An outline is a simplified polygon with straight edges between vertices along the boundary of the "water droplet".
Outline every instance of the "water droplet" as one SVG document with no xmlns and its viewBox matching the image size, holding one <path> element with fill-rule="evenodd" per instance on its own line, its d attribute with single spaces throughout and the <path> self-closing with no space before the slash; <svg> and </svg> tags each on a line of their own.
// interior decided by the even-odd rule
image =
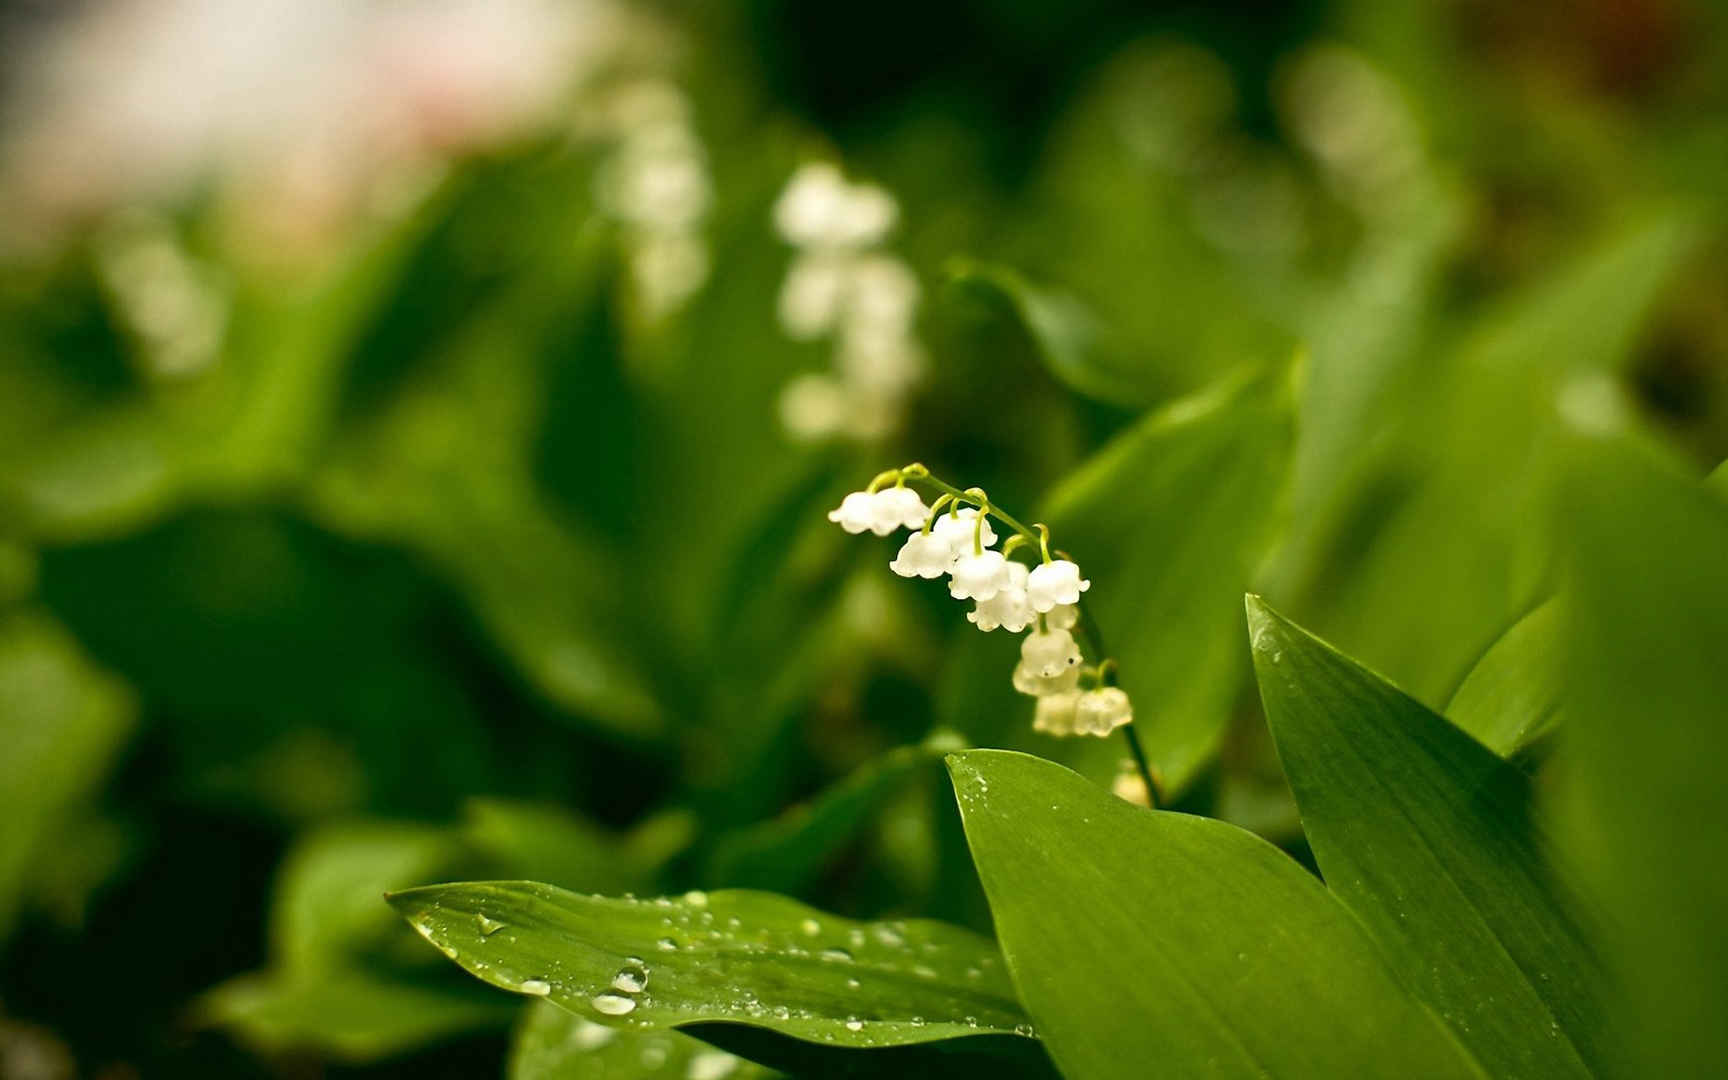
<svg viewBox="0 0 1728 1080">
<path fill-rule="evenodd" d="M 885 924 L 879 924 L 873 929 L 877 940 L 884 945 L 892 947 L 902 947 L 905 943 L 904 936 L 894 928 Z"/>
<path fill-rule="evenodd" d="M 938 973 L 933 969 L 926 965 L 915 965 L 912 970 L 914 974 L 927 979 L 933 979 L 938 977 Z"/>
<path fill-rule="evenodd" d="M 676 951 L 679 947 L 677 943 L 674 939 L 668 937 L 659 939 L 656 946 L 662 951 Z"/>
<path fill-rule="evenodd" d="M 1013 1029 L 1015 1034 L 1027 1037 L 1034 1037 L 1036 1033 L 1034 1027 L 1030 1024 L 1018 1024 Z"/>
<path fill-rule="evenodd" d="M 923 1027 L 925 1023 L 924 1017 L 916 1015 L 910 1018 L 910 1024 L 914 1027 Z"/>
<path fill-rule="evenodd" d="M 523 993 L 538 996 L 547 996 L 551 990 L 551 985 L 546 981 L 539 979 L 529 979 L 520 983 L 518 989 Z"/>
<path fill-rule="evenodd" d="M 982 971 L 976 967 L 969 967 L 965 973 L 966 977 L 970 979 L 980 979 L 982 976 Z"/>
<path fill-rule="evenodd" d="M 856 1032 L 861 1031 L 864 1025 L 860 1020 L 854 1018 L 846 1021 L 845 1026 L 848 1030 Z"/>
<path fill-rule="evenodd" d="M 790 1019 L 790 1009 L 784 1006 L 780 1006 L 773 1009 L 773 1015 L 778 1019 L 783 1020 Z"/>
<path fill-rule="evenodd" d="M 636 1002 L 633 998 L 611 993 L 603 993 L 591 998 L 591 1006 L 597 1011 L 603 1014 L 613 1016 L 622 1016 L 628 1014 L 636 1008 Z"/>
<path fill-rule="evenodd" d="M 708 897 L 707 893 L 700 890 L 691 890 L 686 893 L 683 898 L 685 903 L 695 907 L 705 907 L 708 903 Z"/>
<path fill-rule="evenodd" d="M 819 922 L 812 918 L 806 918 L 800 923 L 800 928 L 805 935 L 814 937 L 820 934 L 821 930 L 821 926 Z"/>
<path fill-rule="evenodd" d="M 617 973 L 611 983 L 612 987 L 629 994 L 636 994 L 641 992 L 646 984 L 647 974 L 644 969 L 637 967 L 626 967 Z"/>
<path fill-rule="evenodd" d="M 504 927 L 504 923 L 490 918 L 482 913 L 477 913 L 476 919 L 481 937 L 487 937 Z"/>
<path fill-rule="evenodd" d="M 863 930 L 859 928 L 852 928 L 848 934 L 848 940 L 853 948 L 861 948 L 865 946 L 866 942 L 866 936 Z"/>
<path fill-rule="evenodd" d="M 855 978 L 847 978 L 846 983 L 847 987 L 851 989 L 859 989 L 861 985 L 860 981 Z"/>
<path fill-rule="evenodd" d="M 641 1055 L 641 1062 L 644 1068 L 654 1071 L 664 1065 L 667 1058 L 667 1051 L 663 1046 L 651 1045 L 643 1048 Z"/>
<path fill-rule="evenodd" d="M 818 954 L 820 958 L 832 962 L 849 962 L 853 961 L 853 956 L 848 950 L 841 948 L 829 948 L 823 950 Z"/>
</svg>

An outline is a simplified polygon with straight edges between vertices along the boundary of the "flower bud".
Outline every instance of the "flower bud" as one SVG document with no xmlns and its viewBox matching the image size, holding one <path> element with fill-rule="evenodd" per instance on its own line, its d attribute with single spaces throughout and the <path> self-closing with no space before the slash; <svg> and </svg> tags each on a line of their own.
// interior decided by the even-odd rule
<svg viewBox="0 0 1728 1080">
<path fill-rule="evenodd" d="M 1012 675 L 1012 682 L 1014 689 L 1021 693 L 1040 698 L 1074 690 L 1078 685 L 1080 672 L 1078 667 L 1070 667 L 1055 675 L 1049 677 L 1033 674 L 1023 662 L 1016 665 Z"/>
<path fill-rule="evenodd" d="M 1108 735 L 1117 728 L 1132 721 L 1132 709 L 1128 695 L 1121 688 L 1112 686 L 1099 688 L 1082 694 L 1076 707 L 1075 729 L 1078 733 L 1095 735 L 1101 737 Z"/>
</svg>

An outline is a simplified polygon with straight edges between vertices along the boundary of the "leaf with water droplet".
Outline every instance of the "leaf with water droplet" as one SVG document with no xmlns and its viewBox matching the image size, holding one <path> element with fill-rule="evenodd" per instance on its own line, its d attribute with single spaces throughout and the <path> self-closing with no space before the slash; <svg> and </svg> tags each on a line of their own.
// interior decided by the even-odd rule
<svg viewBox="0 0 1728 1080">
<path fill-rule="evenodd" d="M 595 1023 L 543 1001 L 526 1009 L 514 1036 L 507 1073 L 508 1080 L 739 1080 L 763 1080 L 776 1075 L 763 1067 L 707 1045 L 697 1039 L 668 1030 L 628 1031 Z"/>
<path fill-rule="evenodd" d="M 978 750 L 952 756 L 949 762 L 966 831 L 1015 983 L 1051 1054 L 1069 1080 L 1146 1075 L 1238 1077 L 1401 1076 L 1480 1078 L 1480 1072 L 1443 1026 L 1400 986 L 1359 924 L 1307 870 L 1259 837 L 1221 821 L 1135 807 L 1059 765 L 1018 753 Z"/>
<path fill-rule="evenodd" d="M 1050 1067 L 1039 1043 L 1024 1034 L 1026 1019 L 991 941 L 964 929 L 919 919 L 865 924 L 829 915 L 775 894 L 733 890 L 642 900 L 586 896 L 531 882 L 482 882 L 424 887 L 393 894 L 389 901 L 428 940 L 479 979 L 514 992 L 536 994 L 590 1021 L 634 1030 L 683 1029 L 724 1048 L 787 1071 L 842 1075 L 865 1053 L 874 1067 L 890 1064 L 903 1076 L 945 1076 L 958 1060 L 977 1061 L 994 1075 L 1050 1077 Z M 508 924 L 511 933 L 484 935 L 480 917 Z M 823 953 L 839 948 L 851 954 L 849 963 Z"/>
<path fill-rule="evenodd" d="M 1559 888 L 1531 812 L 1533 796 L 1529 777 L 1427 707 L 1250 596 L 1246 603 L 1261 691 L 1271 730 L 1318 864 L 1336 896 L 1359 917 L 1418 996 L 1451 1021 L 1460 1039 L 1493 1075 L 1587 1077 L 1603 1062 L 1601 992 L 1603 974 L 1574 915 L 1573 900 Z M 1565 1038 L 1533 1037 L 1558 1023 Z M 1268 660 L 1277 652 L 1285 658 L 1276 668 Z"/>
</svg>

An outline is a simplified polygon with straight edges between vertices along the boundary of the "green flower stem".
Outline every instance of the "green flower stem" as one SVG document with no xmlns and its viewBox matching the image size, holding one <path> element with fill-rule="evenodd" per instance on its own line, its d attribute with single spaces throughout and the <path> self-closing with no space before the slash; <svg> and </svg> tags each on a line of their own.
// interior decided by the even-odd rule
<svg viewBox="0 0 1728 1080">
<path fill-rule="evenodd" d="M 931 474 L 926 467 L 918 463 L 914 463 L 895 471 L 906 477 L 925 480 L 932 486 L 953 498 L 956 504 L 965 503 L 978 507 L 981 513 L 993 516 L 1017 533 L 1025 536 L 1029 540 L 1038 540 L 1037 533 L 986 500 L 982 499 L 952 485 Z"/>
<path fill-rule="evenodd" d="M 1099 665 L 1100 685 L 1115 685 L 1117 664 L 1106 649 L 1103 637 L 1096 621 L 1082 599 L 1077 605 L 1081 616 L 1077 627 L 1088 644 L 1102 660 Z M 1159 788 L 1155 781 L 1143 748 L 1136 732 L 1134 721 L 1121 727 L 1137 769 L 1146 787 L 1150 806 L 1156 810 L 1161 802 Z"/>
</svg>

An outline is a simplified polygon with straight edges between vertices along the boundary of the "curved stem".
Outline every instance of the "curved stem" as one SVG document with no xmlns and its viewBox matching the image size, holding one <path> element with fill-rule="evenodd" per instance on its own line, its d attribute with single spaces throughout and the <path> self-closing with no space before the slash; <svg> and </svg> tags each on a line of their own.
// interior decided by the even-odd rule
<svg viewBox="0 0 1728 1080">
<path fill-rule="evenodd" d="M 908 476 L 923 479 L 944 493 L 953 497 L 956 503 L 964 502 L 979 507 L 981 514 L 988 514 L 995 517 L 1017 533 L 1025 536 L 1030 540 L 1037 540 L 1037 534 L 1032 530 L 994 505 L 979 499 L 931 474 L 921 466 L 909 466 L 899 471 Z"/>
</svg>

